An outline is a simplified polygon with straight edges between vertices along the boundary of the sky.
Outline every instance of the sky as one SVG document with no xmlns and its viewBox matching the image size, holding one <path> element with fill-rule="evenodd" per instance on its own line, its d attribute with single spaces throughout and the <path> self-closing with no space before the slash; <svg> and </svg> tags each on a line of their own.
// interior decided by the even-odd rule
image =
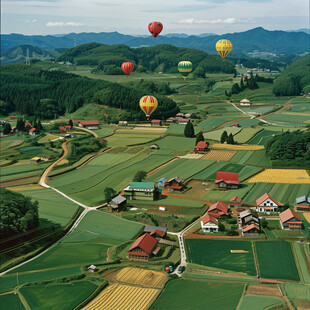
<svg viewBox="0 0 310 310">
<path fill-rule="evenodd" d="M 179 0 L 158 0 L 154 1 L 144 0 L 18 0 L 1 0 L 1 34 L 18 33 L 28 35 L 47 35 L 86 32 L 108 32 L 117 31 L 124 34 L 137 35 L 148 35 L 147 24 L 152 21 L 159 21 L 163 23 L 164 27 L 162 34 L 175 33 L 199 34 L 204 33 L 214 33 L 219 34 L 240 32 L 260 26 L 268 30 L 296 30 L 302 28 L 309 28 L 309 0 Z"/>
</svg>

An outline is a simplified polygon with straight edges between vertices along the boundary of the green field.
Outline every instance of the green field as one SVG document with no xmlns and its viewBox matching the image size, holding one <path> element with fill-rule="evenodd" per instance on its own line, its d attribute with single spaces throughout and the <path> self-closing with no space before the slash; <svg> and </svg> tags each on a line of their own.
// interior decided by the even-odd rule
<svg viewBox="0 0 310 310">
<path fill-rule="evenodd" d="M 282 289 L 285 295 L 286 295 L 295 303 L 297 300 L 308 301 L 308 306 L 310 303 L 310 294 L 309 285 L 298 284 L 294 283 L 286 283 L 282 284 Z"/>
<path fill-rule="evenodd" d="M 303 278 L 304 282 L 310 284 L 310 271 L 308 268 L 306 259 L 308 258 L 305 255 L 307 251 L 307 246 L 305 247 L 301 244 L 297 242 L 293 242 L 292 245 L 295 251 L 297 257 L 298 265 L 300 269 L 302 278 Z M 304 249 L 304 253 L 303 251 Z"/>
<path fill-rule="evenodd" d="M 227 165 L 227 162 L 215 162 L 215 163 L 201 171 L 193 176 L 194 179 L 200 179 L 200 180 L 204 179 L 208 179 L 209 176 L 214 174 L 219 170 L 220 170 L 225 166 Z"/>
<path fill-rule="evenodd" d="M 195 143 L 195 138 L 190 138 L 174 136 L 167 136 L 162 139 L 158 140 L 155 142 L 159 147 L 160 149 L 175 151 L 187 151 L 191 152 L 194 151 Z"/>
<path fill-rule="evenodd" d="M 234 140 L 238 143 L 240 143 L 240 144 L 248 142 L 251 138 L 264 129 L 260 128 L 262 127 L 257 127 L 251 128 L 251 127 L 249 128 L 245 128 L 243 129 L 234 136 Z"/>
<path fill-rule="evenodd" d="M 167 134 L 176 135 L 184 136 L 184 130 L 186 125 L 182 124 L 171 124 L 166 132 Z M 194 127 L 196 135 L 199 131 L 201 129 L 195 126 Z"/>
<path fill-rule="evenodd" d="M 254 166 L 265 167 L 270 167 L 270 163 L 269 159 L 266 154 L 266 151 L 264 150 L 259 150 L 257 151 L 253 151 L 253 154 L 246 160 L 245 164 Z"/>
<path fill-rule="evenodd" d="M 259 122 L 260 124 L 260 121 L 254 118 L 255 119 L 248 119 L 240 120 L 238 121 L 239 125 L 243 128 L 247 128 L 258 124 Z M 234 122 L 231 123 L 225 126 L 226 127 L 231 126 Z"/>
<path fill-rule="evenodd" d="M 189 262 L 210 267 L 227 270 L 245 273 L 254 276 L 256 275 L 256 270 L 253 255 L 252 246 L 250 241 L 221 240 L 203 239 L 185 239 L 186 250 Z M 247 253 L 231 253 L 230 250 L 244 250 L 249 252 Z"/>
<path fill-rule="evenodd" d="M 1 309 L 20 310 L 25 309 L 18 296 L 13 293 L 10 294 L 0 295 L 0 309 Z"/>
<path fill-rule="evenodd" d="M 86 281 L 77 281 L 72 283 L 64 284 L 59 284 L 43 286 L 25 286 L 20 289 L 21 294 L 23 295 L 30 307 L 34 310 L 41 310 L 45 309 L 48 310 L 52 309 L 67 310 L 71 310 L 81 303 L 88 297 L 97 289 L 97 285 L 93 284 L 92 282 Z"/>
<path fill-rule="evenodd" d="M 279 134 L 279 132 L 278 131 L 268 130 L 263 130 L 255 135 L 252 139 L 248 141 L 248 144 L 260 145 L 264 145 L 268 142 L 267 141 L 271 139 L 274 135 Z"/>
<path fill-rule="evenodd" d="M 204 133 L 203 135 L 205 139 L 214 140 L 216 141 L 220 141 L 221 137 L 223 132 L 226 131 L 228 135 L 231 134 L 235 135 L 239 135 L 239 133 L 242 129 L 243 128 L 233 127 L 226 127 L 210 132 Z"/>
<path fill-rule="evenodd" d="M 283 279 L 299 281 L 299 277 L 291 247 L 290 243 L 286 241 L 256 241 L 255 244 L 256 252 L 259 265 L 260 274 L 262 278 Z"/>
<path fill-rule="evenodd" d="M 239 305 L 238 310 L 250 310 L 248 309 L 255 310 L 263 310 L 267 308 L 278 304 L 282 304 L 283 302 L 281 299 L 277 298 L 261 296 L 244 296 L 242 299 L 240 306 Z"/>
<path fill-rule="evenodd" d="M 222 117 L 208 117 L 207 119 L 197 124 L 197 128 L 198 127 L 206 131 L 211 130 L 216 127 L 225 122 L 229 120 L 229 119 Z"/>
<path fill-rule="evenodd" d="M 237 283 L 222 282 L 210 281 L 174 280 L 167 283 L 164 291 L 150 308 L 150 310 L 183 309 L 193 310 L 200 309 L 213 310 L 217 309 L 234 310 L 237 306 L 243 292 L 244 285 Z"/>
<path fill-rule="evenodd" d="M 263 119 L 275 123 L 283 124 L 285 126 L 292 126 L 296 127 L 301 126 L 305 126 L 308 124 L 305 122 L 309 121 L 309 114 L 305 113 L 305 115 L 294 114 L 286 113 L 283 113 L 279 114 L 274 114 L 270 115 Z"/>
</svg>

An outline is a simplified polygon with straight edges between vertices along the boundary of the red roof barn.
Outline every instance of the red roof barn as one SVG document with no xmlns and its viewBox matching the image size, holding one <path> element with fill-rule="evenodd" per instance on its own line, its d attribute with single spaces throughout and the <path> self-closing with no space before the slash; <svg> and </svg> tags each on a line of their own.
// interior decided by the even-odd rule
<svg viewBox="0 0 310 310">
<path fill-rule="evenodd" d="M 222 202 L 219 201 L 214 204 L 208 209 L 208 213 L 209 215 L 214 217 L 217 218 L 224 216 L 229 215 L 228 211 L 229 209 L 227 205 Z"/>
<path fill-rule="evenodd" d="M 155 119 L 154 118 L 151 122 L 151 125 L 154 126 L 161 126 L 161 120 Z"/>
<path fill-rule="evenodd" d="M 63 126 L 59 126 L 60 133 L 65 133 L 66 132 L 66 128 Z"/>
<path fill-rule="evenodd" d="M 204 141 L 199 141 L 195 147 L 195 153 L 202 153 L 206 152 L 208 147 L 209 143 Z"/>
<path fill-rule="evenodd" d="M 150 257 L 154 249 L 158 242 L 157 240 L 148 233 L 145 233 L 145 234 L 136 239 L 135 241 L 129 249 L 128 251 L 129 259 L 136 260 L 149 260 Z"/>
<path fill-rule="evenodd" d="M 222 188 L 228 188 L 226 189 L 233 188 L 238 188 L 240 184 L 238 179 L 239 175 L 238 173 L 228 172 L 217 171 L 215 183 L 216 183 L 217 187 Z"/>
<path fill-rule="evenodd" d="M 237 196 L 233 196 L 235 197 L 231 198 L 230 203 L 229 201 L 230 207 L 236 206 L 240 206 L 242 201 L 243 200 L 239 197 Z"/>
<path fill-rule="evenodd" d="M 99 122 L 96 120 L 91 120 L 89 121 L 79 121 L 79 127 L 94 129 L 99 128 Z"/>
</svg>

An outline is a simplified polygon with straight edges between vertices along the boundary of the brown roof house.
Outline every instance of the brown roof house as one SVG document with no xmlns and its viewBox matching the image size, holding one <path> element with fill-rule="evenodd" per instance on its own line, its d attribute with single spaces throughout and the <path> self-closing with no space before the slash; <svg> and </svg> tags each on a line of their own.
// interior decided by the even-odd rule
<svg viewBox="0 0 310 310">
<path fill-rule="evenodd" d="M 279 206 L 283 206 L 283 204 L 279 202 L 274 199 L 267 193 L 266 193 L 256 200 L 256 211 L 259 212 L 264 212 L 268 213 L 272 212 L 276 212 Z"/>
<path fill-rule="evenodd" d="M 283 229 L 292 230 L 300 230 L 302 227 L 302 221 L 299 215 L 293 210 L 289 208 L 279 214 L 280 218 L 281 225 Z"/>
<path fill-rule="evenodd" d="M 219 201 L 212 205 L 211 205 L 209 209 L 208 210 L 208 214 L 213 217 L 218 218 L 216 219 L 222 218 L 229 215 L 229 207 L 225 204 L 222 202 Z"/>
<path fill-rule="evenodd" d="M 170 179 L 166 181 L 165 180 L 164 187 L 167 189 L 178 190 L 182 190 L 184 186 L 183 181 L 182 179 L 178 177 L 175 177 Z"/>
<path fill-rule="evenodd" d="M 242 200 L 240 197 L 236 196 L 234 196 L 234 197 L 230 199 L 229 203 L 230 207 L 239 206 L 241 206 Z"/>
<path fill-rule="evenodd" d="M 199 141 L 195 147 L 194 152 L 197 153 L 205 153 L 207 151 L 209 144 L 208 142 L 203 141 Z"/>
<path fill-rule="evenodd" d="M 129 249 L 128 252 L 129 259 L 134 260 L 141 260 L 148 261 L 149 259 L 153 254 L 153 252 L 158 253 L 158 249 L 156 247 L 158 241 L 148 233 L 145 233 L 135 240 L 135 241 Z"/>
</svg>

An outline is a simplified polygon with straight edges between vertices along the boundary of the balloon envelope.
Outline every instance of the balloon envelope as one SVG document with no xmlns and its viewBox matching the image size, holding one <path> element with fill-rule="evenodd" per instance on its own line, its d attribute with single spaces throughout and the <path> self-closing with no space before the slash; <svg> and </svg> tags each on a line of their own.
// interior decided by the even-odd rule
<svg viewBox="0 0 310 310">
<path fill-rule="evenodd" d="M 171 271 L 170 270 L 169 267 L 166 267 L 165 270 L 167 272 Z"/>
<path fill-rule="evenodd" d="M 193 67 L 192 63 L 189 61 L 181 61 L 180 63 L 179 61 L 178 67 L 178 71 L 180 72 L 184 79 L 188 78 L 187 77 L 191 72 L 193 68 Z"/>
<path fill-rule="evenodd" d="M 149 32 L 154 36 L 155 40 L 156 38 L 160 33 L 162 31 L 163 27 L 162 23 L 155 21 L 149 23 L 148 28 Z"/>
<path fill-rule="evenodd" d="M 232 43 L 229 40 L 225 39 L 220 39 L 216 44 L 216 49 L 218 53 L 219 53 L 223 60 L 224 60 L 226 56 L 230 53 L 233 47 Z"/>
<path fill-rule="evenodd" d="M 144 113 L 145 113 L 147 118 L 149 118 L 151 114 L 155 111 L 158 105 L 158 103 L 157 99 L 153 96 L 147 95 L 148 96 L 144 96 L 141 98 L 139 103 L 140 107 Z"/>
<path fill-rule="evenodd" d="M 130 62 L 124 62 L 121 67 L 124 72 L 128 77 L 129 75 L 132 71 L 134 67 L 134 64 Z"/>
</svg>

